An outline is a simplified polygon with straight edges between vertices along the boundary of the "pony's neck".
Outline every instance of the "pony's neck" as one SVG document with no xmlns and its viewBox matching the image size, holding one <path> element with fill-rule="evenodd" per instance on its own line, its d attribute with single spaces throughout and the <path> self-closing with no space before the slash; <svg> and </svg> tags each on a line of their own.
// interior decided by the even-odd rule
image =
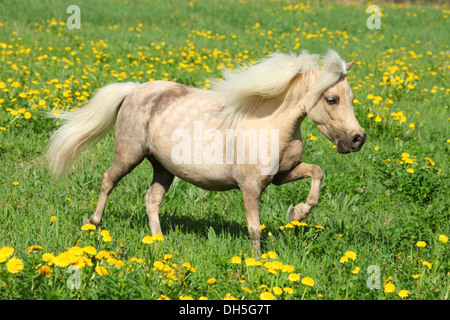
<svg viewBox="0 0 450 320">
<path fill-rule="evenodd" d="M 263 100 L 258 108 L 256 108 L 252 118 L 265 118 L 265 125 L 278 129 L 288 135 L 294 135 L 299 129 L 301 123 L 307 115 L 306 108 L 302 102 L 306 94 L 308 86 L 308 78 L 303 75 L 299 75 L 292 79 L 287 88 L 280 94 L 274 97 Z"/>
</svg>

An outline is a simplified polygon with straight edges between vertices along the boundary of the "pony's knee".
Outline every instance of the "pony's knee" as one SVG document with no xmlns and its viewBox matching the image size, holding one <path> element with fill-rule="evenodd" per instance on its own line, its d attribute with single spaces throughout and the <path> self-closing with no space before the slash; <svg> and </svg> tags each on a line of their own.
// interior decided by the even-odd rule
<svg viewBox="0 0 450 320">
<path fill-rule="evenodd" d="M 311 172 L 311 176 L 313 179 L 322 180 L 324 176 L 323 170 L 322 170 L 320 166 L 316 165 L 312 165 Z"/>
</svg>

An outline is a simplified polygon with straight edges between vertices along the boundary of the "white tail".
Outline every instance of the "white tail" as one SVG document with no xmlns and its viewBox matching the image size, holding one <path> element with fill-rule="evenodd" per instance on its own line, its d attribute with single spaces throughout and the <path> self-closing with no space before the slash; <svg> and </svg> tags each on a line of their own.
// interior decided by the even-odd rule
<svg viewBox="0 0 450 320">
<path fill-rule="evenodd" d="M 47 153 L 50 168 L 54 176 L 58 178 L 65 173 L 76 157 L 83 149 L 104 137 L 104 136 L 115 123 L 119 109 L 123 101 L 130 92 L 140 84 L 129 82 L 125 83 L 116 83 L 110 84 L 102 88 L 89 100 L 85 106 L 72 112 L 66 112 L 59 114 L 52 114 L 51 117 L 67 120 L 60 128 L 53 133 Z"/>
</svg>

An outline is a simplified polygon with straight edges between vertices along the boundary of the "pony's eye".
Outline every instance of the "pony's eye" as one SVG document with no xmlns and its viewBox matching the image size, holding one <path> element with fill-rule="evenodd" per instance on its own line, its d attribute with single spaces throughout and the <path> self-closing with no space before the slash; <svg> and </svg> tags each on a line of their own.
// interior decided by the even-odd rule
<svg viewBox="0 0 450 320">
<path fill-rule="evenodd" d="M 338 103 L 338 99 L 334 97 L 330 97 L 326 98 L 326 100 L 329 105 L 333 105 Z"/>
</svg>

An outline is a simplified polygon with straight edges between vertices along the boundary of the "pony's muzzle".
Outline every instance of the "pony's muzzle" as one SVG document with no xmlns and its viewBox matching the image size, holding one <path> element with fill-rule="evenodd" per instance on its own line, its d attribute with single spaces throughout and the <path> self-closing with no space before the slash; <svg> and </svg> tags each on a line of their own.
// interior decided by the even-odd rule
<svg viewBox="0 0 450 320">
<path fill-rule="evenodd" d="M 337 140 L 339 141 L 336 143 L 337 151 L 340 153 L 345 154 L 347 153 L 359 151 L 362 147 L 366 140 L 366 133 L 363 131 L 354 135 L 347 136 Z"/>
</svg>

